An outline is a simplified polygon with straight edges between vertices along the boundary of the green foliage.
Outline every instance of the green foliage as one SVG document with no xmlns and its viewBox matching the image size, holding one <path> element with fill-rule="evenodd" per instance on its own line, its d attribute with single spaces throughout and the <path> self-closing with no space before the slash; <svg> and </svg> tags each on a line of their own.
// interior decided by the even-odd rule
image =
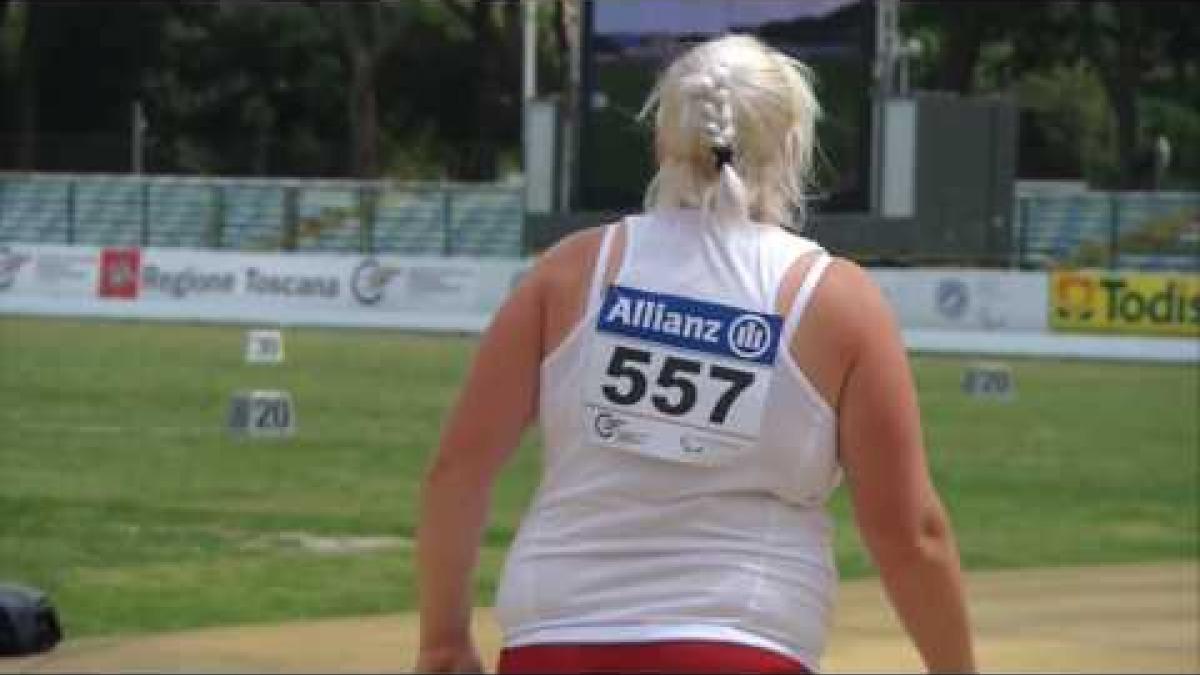
<svg viewBox="0 0 1200 675">
<path fill-rule="evenodd" d="M 329 96 L 345 86 L 335 38 L 312 9 L 299 5 L 267 7 L 257 2 L 223 6 L 190 3 L 180 7 L 164 24 L 160 66 L 149 72 L 144 85 L 157 152 L 151 163 L 166 170 L 200 174 L 291 173 L 335 175 L 345 170 L 346 151 L 330 152 L 328 140 L 347 136 L 343 99 Z"/>
<path fill-rule="evenodd" d="M 1092 67 L 1084 62 L 1073 65 L 1061 65 L 1026 73 L 1015 83 L 1014 90 L 1022 108 L 1033 113 L 1044 143 L 1041 150 L 1046 154 L 1037 160 L 1043 166 L 1055 164 L 1097 183 L 1109 182 L 1118 172 L 1116 163 L 1114 126 L 1104 89 Z"/>
<path fill-rule="evenodd" d="M 478 5 L 458 0 L 347 3 L 186 0 L 150 3 L 69 0 L 55 3 L 5 3 L 0 30 L 0 100 L 13 104 L 0 106 L 0 143 L 32 145 L 35 158 L 30 166 L 14 167 L 16 154 L 0 153 L 0 168 L 121 171 L 128 168 L 130 104 L 141 99 L 149 121 L 147 170 L 164 173 L 342 176 L 359 173 L 362 147 L 379 149 L 379 165 L 395 170 L 399 177 L 454 175 L 468 165 L 483 175 L 497 170 L 485 160 L 504 156 L 520 144 L 519 31 L 512 31 L 514 0 Z M 547 39 L 540 56 L 553 69 L 562 58 Z M 28 69 L 37 85 L 27 91 L 16 72 Z M 543 11 L 543 33 L 549 32 L 551 12 Z M 81 144 L 76 135 L 86 133 L 89 144 Z M 557 85 L 543 78 L 543 90 Z"/>
<path fill-rule="evenodd" d="M 1192 102 L 1184 101 L 1170 94 L 1147 94 L 1139 99 L 1147 136 L 1153 137 L 1163 133 L 1170 142 L 1172 161 L 1162 188 L 1183 190 L 1200 189 L 1200 101 Z M 1200 71 L 1200 61 L 1195 66 Z M 1200 76 L 1198 79 L 1198 89 L 1200 89 Z"/>
<path fill-rule="evenodd" d="M 63 0 L 59 2 L 3 2 L 0 10 L 0 147 L 32 145 L 36 169 L 121 171 L 128 168 L 130 104 L 141 99 L 149 118 L 148 170 L 157 172 L 337 176 L 361 172 L 363 146 L 377 149 L 379 170 L 396 178 L 494 177 L 519 149 L 520 124 L 518 7 L 513 0 L 477 4 L 466 0 L 417 0 L 347 3 L 181 0 L 177 2 L 130 3 L 101 0 Z M 916 87 L 975 93 L 1014 91 L 1023 110 L 1023 134 L 1036 142 L 1022 146 L 1021 164 L 1027 175 L 1079 175 L 1100 186 L 1144 186 L 1151 177 L 1149 154 L 1159 133 L 1169 138 L 1175 154 L 1163 188 L 1197 189 L 1200 182 L 1200 68 L 1194 47 L 1200 40 L 1200 3 L 1181 0 L 1145 3 L 1127 1 L 1030 3 L 1015 11 L 1006 3 L 971 0 L 910 0 L 900 4 L 903 32 L 921 41 L 923 53 L 911 63 Z M 539 20 L 539 80 L 542 93 L 561 90 L 567 54 L 558 31 L 562 4 L 543 2 Z M 846 99 L 864 95 L 866 85 L 835 71 L 821 90 L 833 109 L 857 111 Z M 852 149 L 840 127 L 855 114 L 821 123 L 828 158 L 836 167 Z M 0 168 L 15 168 L 24 152 L 0 152 Z M 377 125 L 360 108 L 370 91 L 376 101 Z M 363 83 L 353 77 L 362 58 L 370 63 Z M 627 124 L 599 114 L 600 124 Z"/>
<path fill-rule="evenodd" d="M 20 48 L 25 36 L 26 18 L 26 10 L 23 3 L 11 3 L 7 5 L 0 5 L 0 82 L 15 77 L 19 61 Z"/>
<path fill-rule="evenodd" d="M 242 327 L 0 317 L 0 578 L 44 587 L 56 601 L 71 637 L 211 625 L 411 610 L 415 600 L 411 547 L 420 479 L 475 346 L 470 339 L 363 330 L 287 329 L 285 365 L 253 366 L 242 363 Z M 1195 368 L 1074 361 L 1010 359 L 1019 395 L 1013 403 L 981 402 L 958 391 L 964 358 L 916 357 L 914 363 L 932 472 L 955 523 L 965 562 L 970 569 L 1170 559 L 1196 559 L 1200 508 L 1196 486 L 1200 382 Z M 480 603 L 489 603 L 504 553 L 538 478 L 537 442 L 532 433 L 495 488 L 493 518 L 485 536 L 477 589 Z M 231 438 L 223 429 L 230 395 L 243 388 L 283 388 L 295 398 L 298 432 L 292 439 L 259 442 Z M 872 573 L 851 521 L 845 489 L 835 499 L 838 565 L 847 579 Z M 387 536 L 399 543 L 394 548 L 339 554 L 313 552 L 292 544 L 298 532 L 314 536 Z"/>
<path fill-rule="evenodd" d="M 902 31 L 920 41 L 924 49 L 911 68 L 917 88 L 944 89 L 965 93 L 1014 92 L 1023 111 L 1020 167 L 1025 177 L 1081 177 L 1100 187 L 1148 187 L 1152 182 L 1152 146 L 1159 133 L 1167 135 L 1176 153 L 1163 188 L 1200 189 L 1200 161 L 1196 128 L 1200 123 L 1200 67 L 1194 46 L 1200 38 L 1200 3 L 1181 1 L 1152 2 L 1119 1 L 1026 3 L 1017 12 L 1008 4 L 981 0 L 916 0 L 900 4 Z"/>
</svg>

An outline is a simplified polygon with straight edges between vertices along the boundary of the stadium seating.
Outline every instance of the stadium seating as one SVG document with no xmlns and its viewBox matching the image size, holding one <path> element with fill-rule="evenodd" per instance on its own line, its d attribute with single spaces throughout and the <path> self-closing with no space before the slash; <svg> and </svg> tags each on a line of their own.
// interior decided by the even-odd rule
<svg viewBox="0 0 1200 675">
<path fill-rule="evenodd" d="M 1017 226 L 1014 230 L 1017 241 L 1014 246 L 1020 253 L 1023 262 L 1034 266 L 1073 262 L 1086 247 L 1106 251 L 1115 238 L 1120 253 L 1119 266 L 1156 269 L 1196 268 L 1199 242 L 1189 240 L 1187 233 L 1200 230 L 1200 194 L 1180 192 L 1102 192 L 1082 191 L 1063 194 L 1040 194 L 1029 191 L 1017 196 Z M 1133 250 L 1139 238 L 1148 244 L 1155 243 L 1155 236 L 1160 237 L 1152 251 Z"/>
<path fill-rule="evenodd" d="M 33 178 L 12 179 L 0 177 L 0 242 L 13 242 L 66 243 L 68 239 L 68 227 L 70 202 L 68 181 Z"/>
<path fill-rule="evenodd" d="M 298 251 L 442 256 L 513 257 L 523 255 L 523 190 L 519 184 L 452 184 L 263 179 L 223 179 L 98 175 L 0 174 L 0 242 L 61 243 L 206 248 L 248 251 L 273 251 L 291 247 Z M 1149 269 L 1195 268 L 1200 231 L 1200 192 L 1095 192 L 1080 186 L 1026 186 L 1017 188 L 1013 250 L 1022 265 L 1087 264 L 1096 251 L 1107 252 L 1115 235 L 1120 252 L 1119 265 Z M 368 190 L 376 190 L 372 220 L 367 199 Z M 289 217 L 295 225 L 294 240 L 288 234 Z M 1156 249 L 1154 236 L 1164 240 Z"/>
<path fill-rule="evenodd" d="M 61 243 L 207 248 L 249 251 L 274 251 L 294 246 L 296 251 L 422 255 L 460 255 L 514 257 L 522 255 L 523 189 L 518 185 L 356 183 L 351 181 L 308 181 L 260 179 L 221 179 L 87 175 L 0 174 L 0 242 Z M 365 187 L 378 190 L 373 222 L 373 236 L 363 236 L 369 214 L 362 208 L 361 190 Z M 296 223 L 294 243 L 288 236 L 289 213 Z"/>
</svg>

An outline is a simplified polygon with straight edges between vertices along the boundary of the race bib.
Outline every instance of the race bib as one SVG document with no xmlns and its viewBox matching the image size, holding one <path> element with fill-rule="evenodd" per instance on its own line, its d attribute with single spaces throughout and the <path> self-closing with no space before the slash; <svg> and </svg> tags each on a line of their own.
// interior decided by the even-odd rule
<svg viewBox="0 0 1200 675">
<path fill-rule="evenodd" d="M 594 444 L 662 459 L 699 465 L 718 466 L 744 455 L 758 441 L 764 407 L 772 378 L 782 324 L 781 317 L 689 298 L 614 285 L 607 289 L 588 356 L 584 394 L 586 437 Z"/>
</svg>

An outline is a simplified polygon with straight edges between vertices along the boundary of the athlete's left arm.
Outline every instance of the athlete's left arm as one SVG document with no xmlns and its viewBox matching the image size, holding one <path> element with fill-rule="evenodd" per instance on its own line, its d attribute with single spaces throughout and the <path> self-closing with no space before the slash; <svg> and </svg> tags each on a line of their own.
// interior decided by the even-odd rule
<svg viewBox="0 0 1200 675">
<path fill-rule="evenodd" d="M 472 582 L 481 537 L 488 518 L 491 490 L 495 479 L 536 414 L 541 343 L 541 316 L 545 283 L 539 268 L 533 269 L 501 308 L 482 338 L 458 400 L 444 426 L 438 450 L 423 481 L 417 541 L 418 586 L 421 623 L 417 672 L 465 672 L 482 667 L 469 630 L 473 603 Z"/>
</svg>

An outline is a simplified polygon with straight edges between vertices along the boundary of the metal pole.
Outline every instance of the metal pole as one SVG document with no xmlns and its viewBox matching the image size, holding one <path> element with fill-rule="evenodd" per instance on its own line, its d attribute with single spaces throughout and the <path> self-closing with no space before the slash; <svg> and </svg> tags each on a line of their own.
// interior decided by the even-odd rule
<svg viewBox="0 0 1200 675">
<path fill-rule="evenodd" d="M 873 116 L 871 131 L 870 207 L 873 212 L 880 213 L 882 209 L 883 176 L 882 171 L 884 160 L 883 134 L 882 130 L 887 101 L 893 93 L 894 75 L 895 43 L 897 28 L 897 15 L 896 0 L 878 0 L 876 4 L 875 47 L 874 65 L 875 89 L 871 109 Z"/>
<path fill-rule="evenodd" d="M 285 251 L 295 251 L 298 240 L 298 188 L 292 184 L 284 188 L 283 199 L 283 217 L 281 239 L 281 248 Z"/>
<path fill-rule="evenodd" d="M 375 225 L 380 189 L 378 181 L 364 185 L 360 185 L 358 192 L 358 204 L 360 231 L 360 253 L 371 254 L 375 252 Z"/>
<path fill-rule="evenodd" d="M 131 167 L 132 173 L 139 175 L 144 172 L 144 156 L 145 134 L 147 126 L 143 108 L 140 100 L 135 100 L 132 105 L 132 117 L 131 124 L 132 130 L 131 139 Z"/>
<path fill-rule="evenodd" d="M 452 195 L 448 189 L 443 188 L 442 193 L 442 198 L 443 206 L 442 210 L 443 232 L 443 256 L 450 256 L 453 250 L 452 231 Z"/>
<path fill-rule="evenodd" d="M 527 102 L 535 98 L 537 94 L 537 69 L 536 48 L 537 26 L 537 0 L 523 0 L 523 63 L 522 96 L 523 102 Z"/>
<path fill-rule="evenodd" d="M 66 243 L 70 244 L 74 244 L 77 238 L 76 227 L 76 192 L 74 179 L 67 183 L 67 201 L 66 205 L 67 217 Z"/>
<path fill-rule="evenodd" d="M 564 0 L 563 11 L 568 42 L 568 81 L 561 142 L 562 160 L 559 190 L 559 204 L 561 210 L 569 210 L 575 206 L 572 197 L 575 187 L 577 152 L 577 145 L 583 108 L 586 102 L 582 101 L 582 58 L 583 20 L 582 13 L 586 11 L 585 0 Z"/>
<path fill-rule="evenodd" d="M 1024 266 L 1027 251 L 1029 215 L 1030 207 L 1029 202 L 1032 197 L 1027 196 L 1018 198 L 1018 230 L 1016 266 L 1019 269 Z"/>
<path fill-rule="evenodd" d="M 1119 193 L 1113 190 L 1110 194 L 1110 215 L 1109 238 L 1109 256 L 1108 267 L 1111 269 L 1116 269 L 1119 255 L 1120 212 Z"/>
<path fill-rule="evenodd" d="M 148 199 L 148 185 L 143 178 L 140 188 L 140 217 L 141 223 L 140 238 L 141 246 L 147 246 L 149 243 L 149 231 L 148 212 L 149 208 Z"/>
<path fill-rule="evenodd" d="M 537 0 L 522 0 L 523 16 L 523 31 L 522 112 L 522 159 L 521 166 L 525 179 L 523 183 L 523 206 L 527 201 L 529 166 L 530 159 L 527 155 L 529 144 L 527 137 L 529 129 L 530 102 L 537 96 L 537 53 L 536 46 L 537 24 Z"/>
<path fill-rule="evenodd" d="M 876 43 L 877 75 L 880 95 L 884 100 L 893 94 L 895 80 L 895 63 L 898 51 L 898 13 L 897 0 L 878 0 L 877 7 L 877 28 Z"/>
<path fill-rule="evenodd" d="M 214 249 L 221 249 L 225 222 L 225 194 L 224 187 L 216 184 L 212 189 L 212 195 L 210 203 L 209 246 Z"/>
</svg>

